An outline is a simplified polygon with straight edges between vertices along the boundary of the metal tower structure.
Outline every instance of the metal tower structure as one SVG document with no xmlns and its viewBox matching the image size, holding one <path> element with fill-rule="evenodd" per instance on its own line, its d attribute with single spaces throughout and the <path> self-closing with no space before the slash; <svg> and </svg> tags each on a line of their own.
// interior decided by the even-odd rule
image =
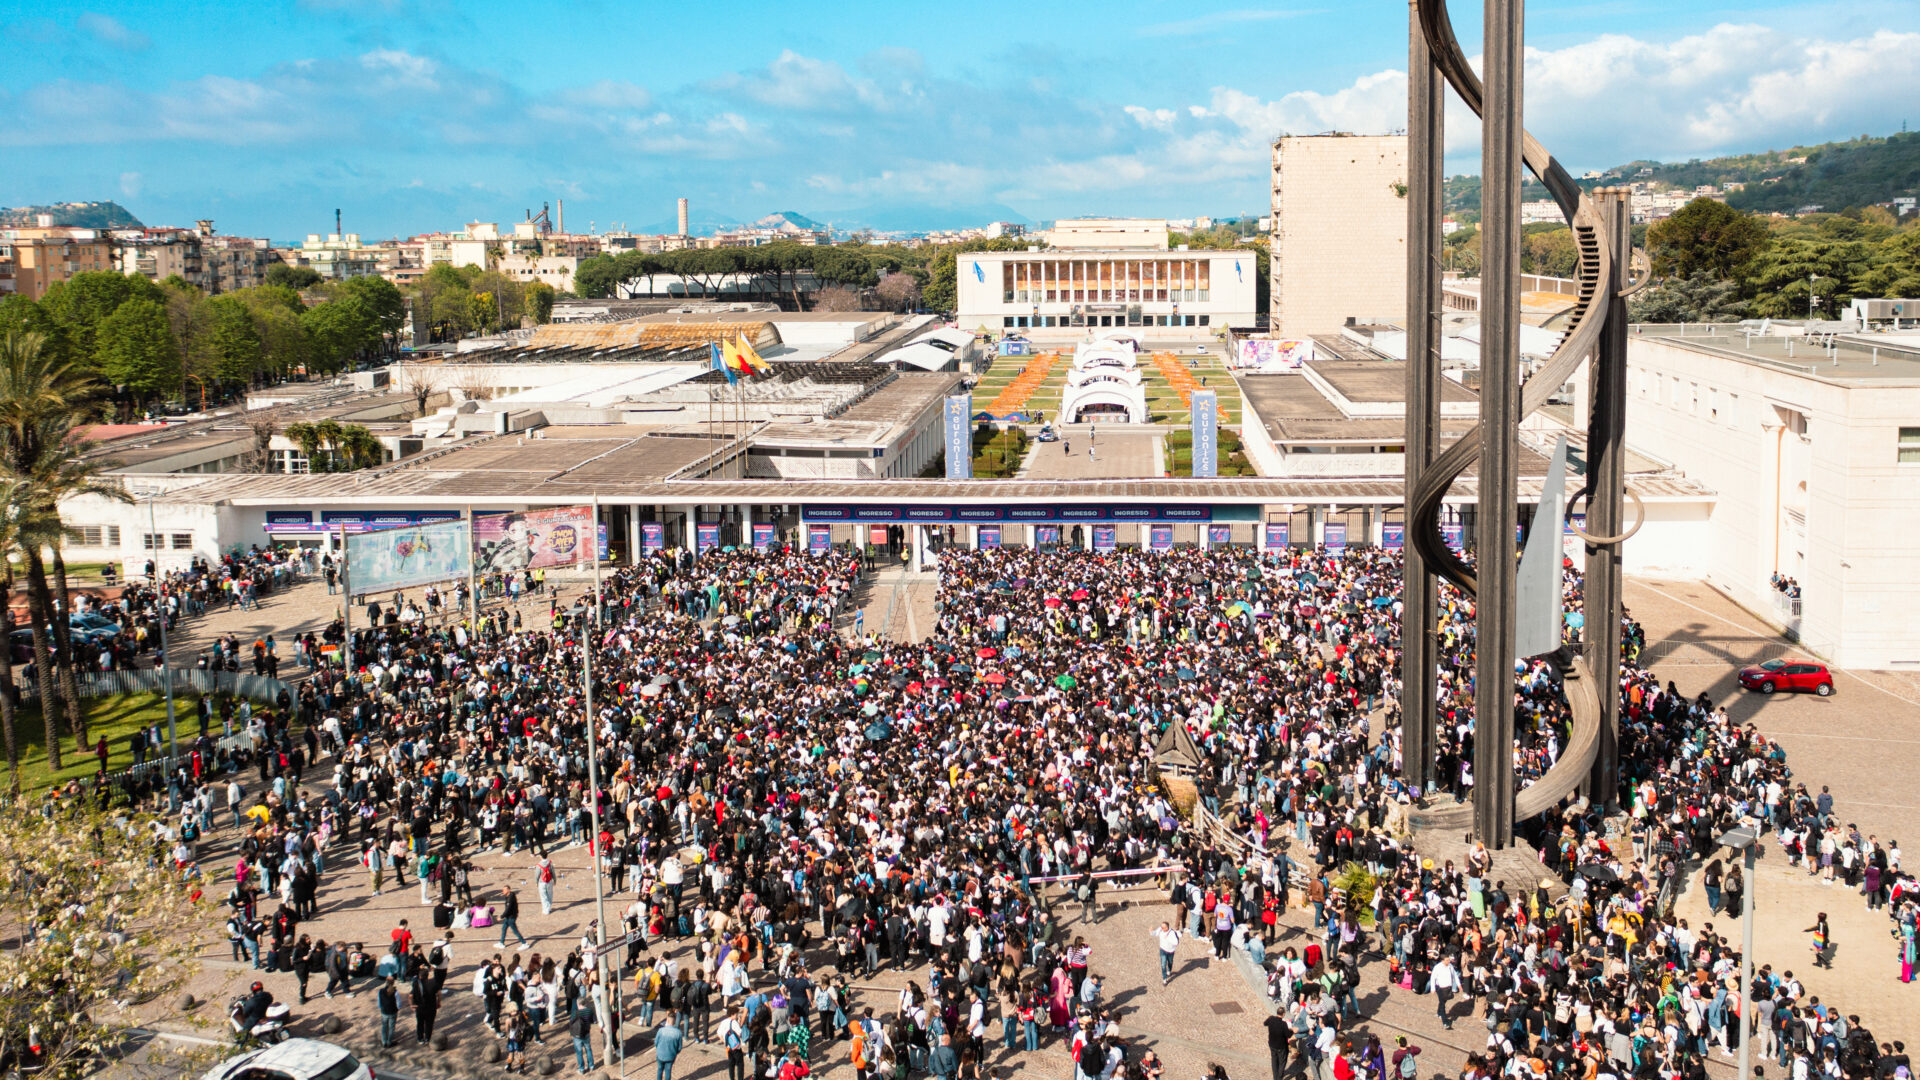
<svg viewBox="0 0 1920 1080">
<path fill-rule="evenodd" d="M 1591 799 L 1610 804 L 1618 799 L 1617 714 L 1620 632 L 1620 543 L 1624 491 L 1625 299 L 1641 256 L 1631 250 L 1625 193 L 1605 188 L 1588 194 L 1522 125 L 1523 0 L 1485 0 L 1484 81 L 1471 69 L 1456 39 L 1444 0 L 1410 0 L 1408 307 L 1406 458 L 1408 536 L 1403 633 L 1403 776 L 1424 790 L 1434 771 L 1437 579 L 1447 580 L 1475 604 L 1476 641 L 1473 833 L 1494 849 L 1511 845 L 1514 825 L 1583 789 Z M 1588 499 L 1587 572 L 1584 642 L 1561 664 L 1573 723 L 1571 738 L 1554 767 L 1523 792 L 1516 792 L 1513 768 L 1516 569 L 1511 539 L 1517 532 L 1518 426 L 1589 359 L 1592 390 L 1584 486 L 1571 502 Z M 1482 121 L 1481 405 L 1477 428 L 1442 450 L 1438 447 L 1440 262 L 1444 87 L 1450 87 Z M 1542 182 L 1569 221 L 1578 253 L 1578 295 L 1559 346 L 1523 385 L 1519 370 L 1521 166 Z M 1470 567 L 1447 546 L 1440 531 L 1439 514 L 1454 482 L 1477 463 L 1476 566 Z M 1415 823 L 1450 828 L 1467 823 L 1467 812 L 1416 812 Z"/>
</svg>

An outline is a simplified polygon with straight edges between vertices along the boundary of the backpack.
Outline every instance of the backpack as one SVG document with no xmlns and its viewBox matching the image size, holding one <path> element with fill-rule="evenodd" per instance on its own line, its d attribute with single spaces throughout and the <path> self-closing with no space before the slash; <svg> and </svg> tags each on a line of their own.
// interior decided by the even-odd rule
<svg viewBox="0 0 1920 1080">
<path fill-rule="evenodd" d="M 555 879 L 553 870 L 551 864 L 543 864 L 540 871 L 539 881 L 543 883 L 552 883 Z"/>
<path fill-rule="evenodd" d="M 430 967 L 442 969 L 445 965 L 445 954 L 443 946 L 439 944 L 435 944 L 428 955 L 428 963 Z"/>
<path fill-rule="evenodd" d="M 1409 1052 L 1401 1059 L 1398 1069 L 1399 1076 L 1406 1080 L 1410 1080 L 1418 1076 L 1418 1069 L 1417 1058 Z"/>
</svg>

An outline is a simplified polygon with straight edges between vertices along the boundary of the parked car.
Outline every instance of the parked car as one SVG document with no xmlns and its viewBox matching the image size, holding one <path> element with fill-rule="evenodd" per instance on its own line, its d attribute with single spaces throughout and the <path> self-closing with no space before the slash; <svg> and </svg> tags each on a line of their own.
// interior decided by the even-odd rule
<svg viewBox="0 0 1920 1080">
<path fill-rule="evenodd" d="M 1757 666 L 1746 667 L 1739 673 L 1739 683 L 1745 689 L 1771 694 L 1777 691 L 1810 691 L 1822 697 L 1831 696 L 1835 690 L 1832 675 L 1826 665 L 1798 658 L 1771 660 Z"/>
<path fill-rule="evenodd" d="M 269 1047 L 233 1057 L 207 1072 L 203 1080 L 346 1080 L 375 1080 L 373 1071 L 344 1048 L 321 1040 L 302 1038 L 293 1038 Z"/>
<path fill-rule="evenodd" d="M 97 638 L 112 638 L 117 636 L 121 629 L 118 623 L 95 612 L 75 613 L 69 617 L 69 626 L 73 631 L 88 633 Z"/>
</svg>

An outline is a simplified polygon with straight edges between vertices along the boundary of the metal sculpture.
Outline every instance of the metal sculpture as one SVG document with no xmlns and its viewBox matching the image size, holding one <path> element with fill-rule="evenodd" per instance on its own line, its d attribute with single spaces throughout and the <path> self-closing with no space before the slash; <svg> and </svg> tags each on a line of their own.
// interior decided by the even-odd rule
<svg viewBox="0 0 1920 1080">
<path fill-rule="evenodd" d="M 1632 254 L 1625 193 L 1608 188 L 1584 193 L 1546 149 L 1521 127 L 1522 0 L 1485 0 L 1484 85 L 1458 46 L 1444 0 L 1410 0 L 1408 367 L 1406 446 L 1408 533 L 1404 614 L 1403 775 L 1423 790 L 1434 772 L 1436 578 L 1447 580 L 1474 602 L 1477 640 L 1472 824 L 1475 835 L 1495 848 L 1510 845 L 1515 822 L 1542 812 L 1584 787 L 1591 799 L 1611 804 L 1616 799 L 1620 544 L 1626 328 L 1625 305 Z M 1574 730 L 1556 765 L 1516 797 L 1512 763 L 1515 564 L 1510 539 L 1516 534 L 1518 427 L 1589 358 L 1592 387 L 1584 488 L 1569 501 L 1588 500 L 1586 611 L 1583 649 L 1561 659 Z M 1482 121 L 1481 407 L 1477 428 L 1443 450 L 1438 449 L 1440 271 L 1437 253 L 1441 213 L 1443 80 Z M 1567 314 L 1565 335 L 1548 360 L 1522 385 L 1518 369 L 1520 171 L 1522 164 L 1539 179 L 1567 218 L 1578 254 L 1576 302 Z M 1443 541 L 1439 518 L 1449 488 L 1476 461 L 1478 560 L 1471 568 Z M 1448 827 L 1465 821 L 1466 813 L 1416 813 L 1415 822 Z"/>
</svg>

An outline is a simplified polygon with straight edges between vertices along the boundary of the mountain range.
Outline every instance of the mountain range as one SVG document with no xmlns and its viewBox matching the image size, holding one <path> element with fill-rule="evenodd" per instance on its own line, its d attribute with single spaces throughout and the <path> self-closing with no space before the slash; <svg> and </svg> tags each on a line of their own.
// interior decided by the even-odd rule
<svg viewBox="0 0 1920 1080">
<path fill-rule="evenodd" d="M 43 205 L 0 208 L 0 226 L 15 227 L 35 225 L 39 215 L 50 215 L 53 224 L 84 228 L 143 228 L 142 222 L 118 203 L 110 200 L 99 202 L 73 202 Z"/>
</svg>

